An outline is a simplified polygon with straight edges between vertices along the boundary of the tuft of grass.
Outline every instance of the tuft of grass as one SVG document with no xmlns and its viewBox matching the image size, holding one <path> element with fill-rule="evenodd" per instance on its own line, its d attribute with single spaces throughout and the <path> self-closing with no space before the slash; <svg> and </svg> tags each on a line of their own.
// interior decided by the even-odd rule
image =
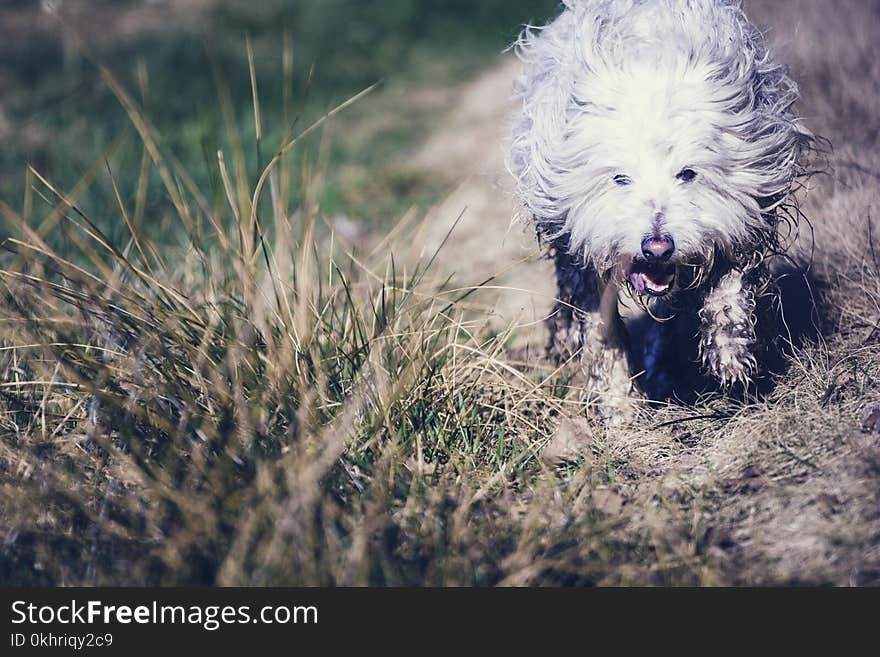
<svg viewBox="0 0 880 657">
<path fill-rule="evenodd" d="M 414 508 L 428 504 L 445 510 L 448 503 L 432 499 L 437 485 L 473 472 L 481 487 L 452 516 L 462 523 L 469 507 L 513 478 L 534 472 L 537 450 L 562 402 L 546 394 L 537 381 L 498 358 L 506 335 L 490 334 L 466 315 L 471 289 L 453 290 L 430 275 L 435 254 L 401 265 L 386 244 L 361 257 L 321 222 L 316 176 L 290 170 L 292 149 L 348 103 L 283 141 L 256 180 L 249 179 L 241 159 L 218 153 L 217 166 L 227 205 L 213 207 L 176 161 L 163 153 L 159 138 L 136 102 L 105 69 L 104 78 L 125 109 L 150 158 L 140 177 L 158 176 L 188 239 L 177 252 L 155 245 L 135 224 L 107 159 L 103 169 L 117 193 L 113 210 L 129 234 L 118 246 L 83 208 L 35 169 L 30 170 L 36 193 L 49 207 L 41 231 L 63 225 L 71 246 L 64 256 L 8 206 L 5 211 L 24 236 L 2 242 L 9 254 L 2 272 L 4 321 L 0 350 L 2 439 L 3 576 L 8 583 L 268 584 L 395 583 L 419 581 L 434 564 L 425 554 L 446 548 L 441 537 L 429 549 L 414 537 L 411 558 L 391 556 L 390 535 L 410 533 Z M 292 209 L 294 180 L 301 180 L 303 203 Z M 254 115 L 259 135 L 259 111 L 254 84 Z M 411 229 L 404 225 L 394 231 L 404 241 Z M 459 581 L 481 581 L 473 571 Z"/>
</svg>

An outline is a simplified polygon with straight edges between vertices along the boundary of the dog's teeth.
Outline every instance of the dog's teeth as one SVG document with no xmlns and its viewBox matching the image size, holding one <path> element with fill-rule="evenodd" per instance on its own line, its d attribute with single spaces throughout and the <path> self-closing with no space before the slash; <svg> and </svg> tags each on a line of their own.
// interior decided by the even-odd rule
<svg viewBox="0 0 880 657">
<path fill-rule="evenodd" d="M 659 282 L 653 278 L 650 272 L 638 271 L 630 272 L 629 279 L 632 286 L 637 292 L 646 292 L 659 295 L 664 294 L 671 289 L 672 276 L 666 276 L 664 282 Z"/>
</svg>

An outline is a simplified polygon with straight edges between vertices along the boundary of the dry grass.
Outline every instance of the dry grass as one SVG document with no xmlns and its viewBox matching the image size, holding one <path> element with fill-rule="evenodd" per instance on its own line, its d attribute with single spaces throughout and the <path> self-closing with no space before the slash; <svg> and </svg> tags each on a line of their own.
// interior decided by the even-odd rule
<svg viewBox="0 0 880 657">
<path fill-rule="evenodd" d="M 290 171 L 289 149 L 257 180 L 249 179 L 234 152 L 219 160 L 228 204 L 214 208 L 164 153 L 135 103 L 117 89 L 190 238 L 179 252 L 159 252 L 132 222 L 129 242 L 114 246 L 66 193 L 35 177 L 47 207 L 42 230 L 64 222 L 74 248 L 59 255 L 7 205 L 2 211 L 20 224 L 21 240 L 6 239 L 0 343 L 0 577 L 9 584 L 504 584 L 877 584 L 880 577 L 880 434 L 861 432 L 862 408 L 880 399 L 880 249 L 876 233 L 879 122 L 874 112 L 880 75 L 871 46 L 880 39 L 877 4 L 851 3 L 752 4 L 752 17 L 792 43 L 788 57 L 803 83 L 809 124 L 833 142 L 829 174 L 814 177 L 805 205 L 816 244 L 804 225 L 798 248 L 812 257 L 812 275 L 824 321 L 822 338 L 798 346 L 767 398 L 747 403 L 715 396 L 695 404 L 644 408 L 633 425 L 612 430 L 595 423 L 571 381 L 517 345 L 518 329 L 485 319 L 496 279 L 482 289 L 445 278 L 462 251 L 412 249 L 425 233 L 410 214 L 391 235 L 357 251 L 329 228 L 314 200 L 322 180 L 317 173 Z M 304 204 L 291 208 L 292 180 L 306 189 Z M 129 223 L 131 211 L 122 200 L 106 211 Z"/>
</svg>

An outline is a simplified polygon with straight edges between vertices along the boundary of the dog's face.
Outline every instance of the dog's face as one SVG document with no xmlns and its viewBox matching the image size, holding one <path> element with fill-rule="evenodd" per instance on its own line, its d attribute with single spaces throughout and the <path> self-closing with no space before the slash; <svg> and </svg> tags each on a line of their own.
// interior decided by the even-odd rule
<svg viewBox="0 0 880 657">
<path fill-rule="evenodd" d="M 566 239 L 569 251 L 606 278 L 615 277 L 639 294 L 661 296 L 701 281 L 716 256 L 735 264 L 774 244 L 776 228 L 771 214 L 789 195 L 794 180 L 802 174 L 801 155 L 812 139 L 793 112 L 797 86 L 763 48 L 760 35 L 735 6 L 708 0 L 690 0 L 686 2 L 598 3 L 569 2 L 561 17 L 544 29 L 524 32 L 518 51 L 526 65 L 517 87 L 523 106 L 513 129 L 508 165 L 517 180 L 517 190 L 540 235 L 557 246 Z"/>
<path fill-rule="evenodd" d="M 638 294 L 664 297 L 679 286 L 692 284 L 698 271 L 717 252 L 726 252 L 748 241 L 758 205 L 747 188 L 747 173 L 738 167 L 737 159 L 726 156 L 726 149 L 736 148 L 725 134 L 725 125 L 729 120 L 706 102 L 705 76 L 700 70 L 673 77 L 668 70 L 645 69 L 628 72 L 617 80 L 612 97 L 593 99 L 594 106 L 603 110 L 586 112 L 572 120 L 566 149 L 580 149 L 582 182 L 580 198 L 574 198 L 567 222 L 572 249 L 582 252 L 600 272 L 619 277 Z M 746 182 L 745 187 L 733 187 L 731 181 Z"/>
</svg>

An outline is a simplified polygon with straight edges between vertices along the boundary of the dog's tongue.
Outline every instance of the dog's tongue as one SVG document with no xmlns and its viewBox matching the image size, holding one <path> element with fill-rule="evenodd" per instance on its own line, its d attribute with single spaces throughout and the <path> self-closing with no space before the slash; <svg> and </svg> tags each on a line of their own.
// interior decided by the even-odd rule
<svg viewBox="0 0 880 657">
<path fill-rule="evenodd" d="M 671 285 L 674 274 L 674 269 L 637 269 L 630 272 L 629 276 L 631 284 L 636 291 L 641 292 L 652 292 L 656 294 L 661 294 L 667 292 Z"/>
<path fill-rule="evenodd" d="M 630 273 L 630 280 L 634 288 L 639 292 L 643 292 L 645 289 L 645 277 L 643 272 L 638 271 L 634 271 Z"/>
</svg>

